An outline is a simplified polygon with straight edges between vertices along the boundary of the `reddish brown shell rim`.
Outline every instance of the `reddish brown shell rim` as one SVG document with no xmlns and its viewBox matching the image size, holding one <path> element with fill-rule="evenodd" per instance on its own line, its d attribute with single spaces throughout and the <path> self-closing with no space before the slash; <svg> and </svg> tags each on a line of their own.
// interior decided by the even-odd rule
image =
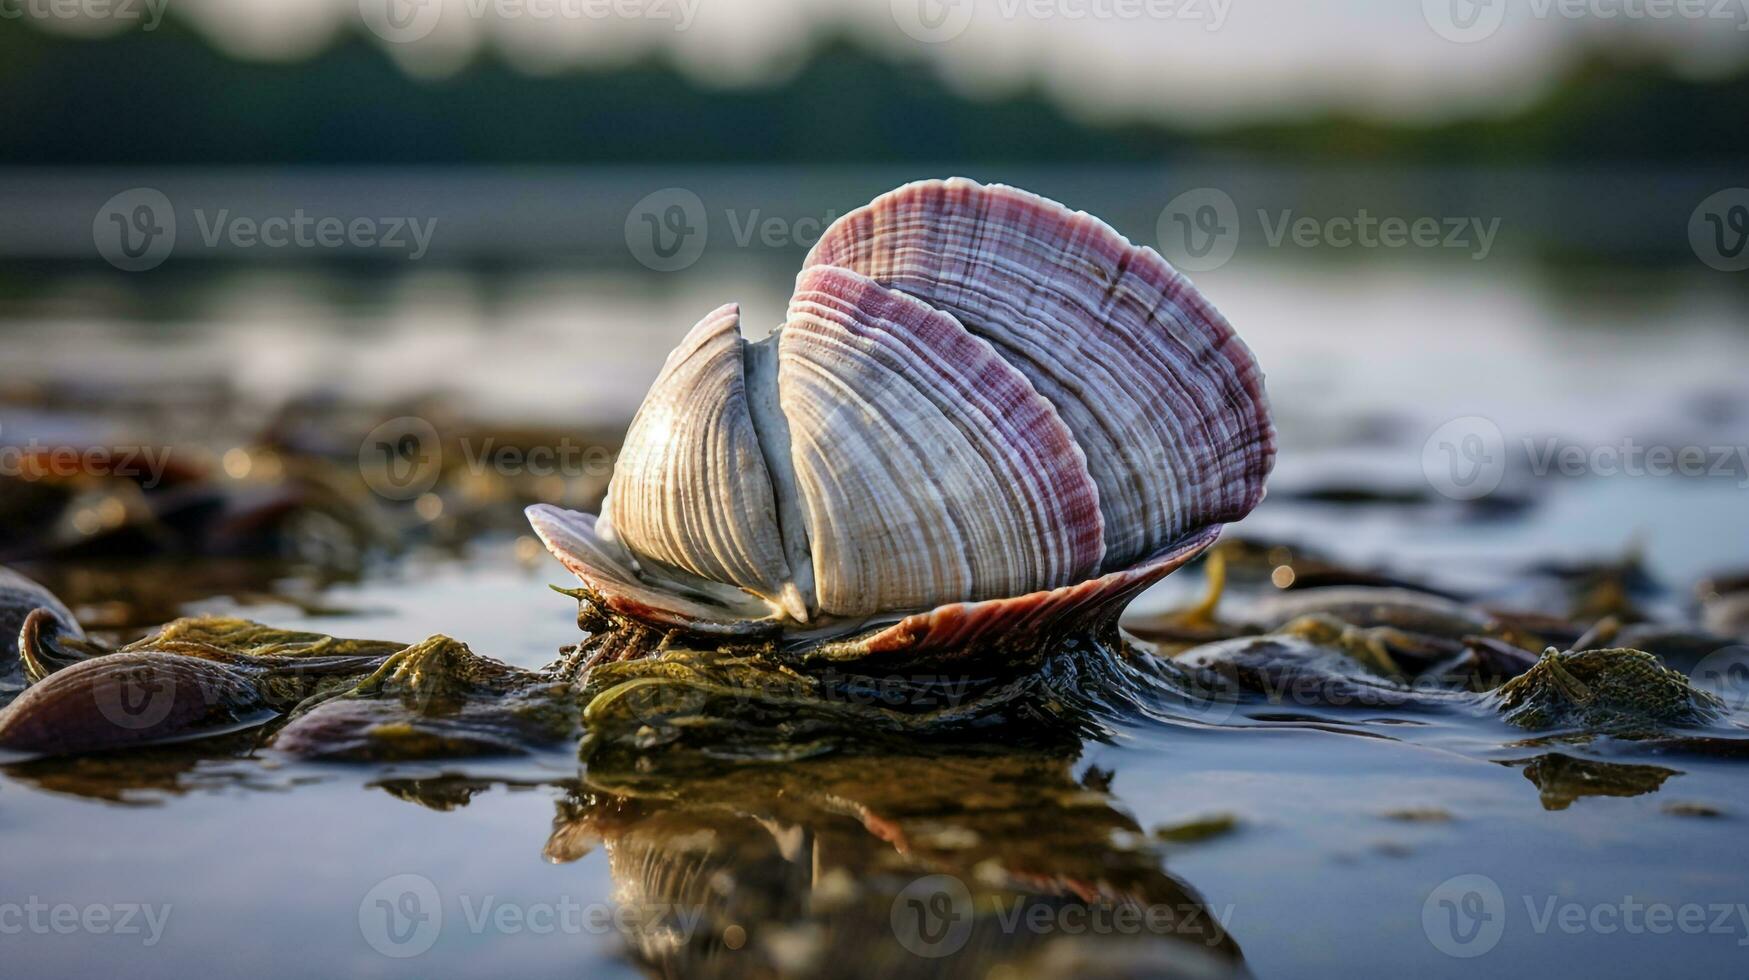
<svg viewBox="0 0 1749 980">
<path fill-rule="evenodd" d="M 918 655 L 946 656 L 957 651 L 971 651 L 997 643 L 1021 645 L 1060 632 L 1073 622 L 1092 624 L 1117 616 L 1134 597 L 1201 553 L 1218 539 L 1223 526 L 1215 525 L 1194 531 L 1134 566 L 1068 586 L 1004 599 L 942 605 L 928 612 L 911 615 L 878 631 L 822 648 L 825 656 Z"/>
</svg>

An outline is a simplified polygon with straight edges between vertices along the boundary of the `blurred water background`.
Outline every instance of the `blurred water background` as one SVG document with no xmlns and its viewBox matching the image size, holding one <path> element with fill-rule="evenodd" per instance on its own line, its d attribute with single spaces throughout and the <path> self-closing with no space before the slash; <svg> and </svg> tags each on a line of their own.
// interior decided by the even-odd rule
<svg viewBox="0 0 1749 980">
<path fill-rule="evenodd" d="M 956 174 L 1020 185 L 1090 212 L 1181 263 L 1251 345 L 1265 369 L 1283 441 L 1270 499 L 1234 533 L 1484 596 L 1535 567 L 1642 561 L 1652 610 L 1675 621 L 1702 615 L 1700 581 L 1749 565 L 1749 283 L 1737 258 L 1749 233 L 1749 82 L 1743 11 L 1653 18 L 1517 4 L 1217 3 L 1162 17 L 1073 17 L 1063 4 L 642 3 L 632 15 L 548 19 L 466 4 L 380 5 L 173 0 L 160 19 L 64 16 L 18 4 L 0 34 L 0 446 L 174 445 L 207 454 L 220 481 L 261 475 L 256 443 L 294 408 L 345 406 L 362 425 L 316 438 L 344 466 L 368 424 L 396 416 L 610 446 L 675 341 L 710 308 L 738 300 L 754 335 L 781 321 L 794 273 L 824 223 L 904 180 Z M 1642 788 L 1549 805 L 1515 753 L 1461 728 L 1428 730 L 1412 744 L 1314 730 L 1210 733 L 1190 726 L 1084 746 L 1074 766 L 1115 770 L 1117 803 L 1144 828 L 1231 811 L 1244 832 L 1173 856 L 1170 869 L 1234 912 L 1232 928 L 1257 976 L 1345 976 L 1362 948 L 1380 975 L 1471 976 L 1471 963 L 1439 954 L 1423 930 L 1423 899 L 1455 874 L 1490 874 L 1514 903 L 1505 943 L 1482 962 L 1492 975 L 1536 976 L 1577 966 L 1601 976 L 1736 968 L 1741 936 L 1572 935 L 1531 929 L 1520 895 L 1724 904 L 1749 901 L 1734 829 L 1746 802 L 1724 763 L 1690 760 Z M 165 941 L 145 951 L 117 936 L 0 935 L 6 961 L 34 976 L 107 964 L 132 976 L 259 975 L 606 975 L 639 969 L 618 935 L 536 936 L 450 927 L 429 956 L 398 961 L 372 946 L 361 903 L 380 880 L 416 871 L 446 895 L 604 901 L 616 884 L 601 853 L 555 867 L 540 855 L 577 764 L 567 754 L 499 768 L 454 812 L 409 806 L 389 783 L 441 775 L 207 761 L 122 790 L 15 767 L 0 779 L 6 900 L 161 901 L 176 907 Z M 303 551 L 241 581 L 203 557 L 115 550 L 100 499 L 78 496 L 44 543 L 9 524 L 2 549 L 75 596 L 89 622 L 134 564 L 180 586 L 157 612 L 238 611 L 288 626 L 408 639 L 443 631 L 531 667 L 574 638 L 573 609 L 542 586 L 564 577 L 511 522 L 449 536 L 458 548 L 325 565 Z M 369 239 L 263 244 L 262 221 L 367 220 Z M 1701 450 L 1706 471 L 1685 476 L 1604 471 L 1636 449 Z M 1381 220 L 1432 221 L 1438 235 L 1403 244 L 1360 240 L 1360 226 Z M 454 519 L 457 498 L 381 502 L 416 527 Z M 1670 818 L 1657 787 L 1673 775 L 1680 799 L 1724 806 L 1724 822 Z M 590 468 L 531 491 L 586 505 L 605 477 Z M 1188 572 L 1141 600 L 1141 611 L 1174 605 L 1201 587 Z M 1379 813 L 1424 804 L 1456 813 L 1452 822 L 1386 822 Z M 1494 467 L 1498 488 L 1476 496 L 1453 473 Z M 1588 461 L 1566 476 L 1545 463 L 1562 446 Z M 175 227 L 145 259 L 117 249 Z M 317 567 L 313 589 L 281 588 Z"/>
</svg>

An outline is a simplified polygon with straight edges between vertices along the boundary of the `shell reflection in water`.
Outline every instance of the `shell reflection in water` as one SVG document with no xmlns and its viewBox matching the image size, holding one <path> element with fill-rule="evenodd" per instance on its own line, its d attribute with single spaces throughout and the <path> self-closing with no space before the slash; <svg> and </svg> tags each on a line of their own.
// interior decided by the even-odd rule
<svg viewBox="0 0 1749 980">
<path fill-rule="evenodd" d="M 1187 885 L 1162 869 L 1162 850 L 1102 787 L 1106 774 L 1090 770 L 1077 781 L 1073 753 L 993 751 L 962 747 L 950 754 L 845 755 L 782 766 L 735 767 L 692 753 L 593 759 L 582 786 L 564 799 L 545 853 L 553 861 L 575 860 L 599 846 L 607 851 L 632 955 L 658 974 L 690 976 L 839 975 L 850 977 L 1035 975 L 1228 977 L 1244 975 L 1242 953 L 1217 912 Z M 930 772 L 922 784 L 905 773 Z"/>
</svg>

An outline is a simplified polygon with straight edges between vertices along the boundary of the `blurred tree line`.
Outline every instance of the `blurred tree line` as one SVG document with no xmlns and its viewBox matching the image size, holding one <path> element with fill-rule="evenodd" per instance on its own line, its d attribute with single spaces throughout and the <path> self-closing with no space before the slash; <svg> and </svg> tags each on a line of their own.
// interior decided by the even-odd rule
<svg viewBox="0 0 1749 980">
<path fill-rule="evenodd" d="M 1264 159 L 1447 163 L 1731 163 L 1743 161 L 1749 111 L 1749 73 L 1711 81 L 1685 80 L 1661 64 L 1593 51 L 1540 100 L 1515 114 L 1424 125 L 1393 124 L 1340 115 L 1192 130 L 1142 122 L 1103 126 L 1074 119 L 1037 91 L 993 102 L 969 99 L 944 84 L 926 66 L 888 62 L 846 42 L 824 46 L 795 74 L 772 86 L 738 89 L 700 88 L 660 60 L 621 69 L 534 77 L 487 53 L 451 76 L 432 81 L 408 76 L 375 43 L 351 34 L 308 60 L 287 64 L 234 60 L 173 19 L 152 33 L 130 32 L 104 39 L 78 39 L 13 25 L 0 33 L 0 165 L 267 164 L 527 164 L 1001 162 L 1143 163 L 1212 152 Z"/>
</svg>

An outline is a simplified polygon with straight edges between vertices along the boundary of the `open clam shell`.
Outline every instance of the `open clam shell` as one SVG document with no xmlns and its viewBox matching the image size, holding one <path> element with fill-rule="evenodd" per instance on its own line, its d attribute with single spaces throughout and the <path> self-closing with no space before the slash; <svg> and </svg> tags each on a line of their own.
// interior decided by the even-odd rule
<svg viewBox="0 0 1749 980">
<path fill-rule="evenodd" d="M 609 611 L 649 625 L 708 635 L 780 639 L 836 656 L 934 651 L 1049 634 L 1066 626 L 1109 619 L 1129 598 L 1212 543 L 1221 525 L 1244 516 L 1261 497 L 1275 449 L 1261 371 L 1225 320 L 1157 252 L 1132 245 L 1099 220 L 1017 189 L 956 179 L 909 184 L 834 223 L 811 252 L 781 327 L 759 343 L 741 338 L 737 306 L 706 315 L 670 357 L 632 425 L 600 517 L 538 505 L 527 513 L 542 540 Z"/>
</svg>

